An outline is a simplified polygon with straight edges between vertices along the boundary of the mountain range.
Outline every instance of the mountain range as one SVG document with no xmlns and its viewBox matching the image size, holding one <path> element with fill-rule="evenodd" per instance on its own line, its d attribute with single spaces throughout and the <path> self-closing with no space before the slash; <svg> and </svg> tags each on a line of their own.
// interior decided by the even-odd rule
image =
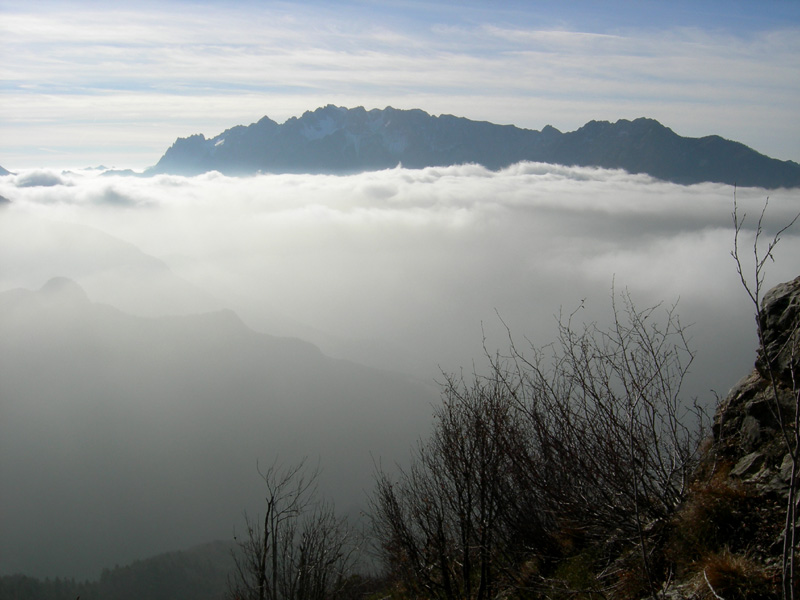
<svg viewBox="0 0 800 600">
<path fill-rule="evenodd" d="M 800 187 L 800 163 L 770 158 L 742 144 L 713 135 L 700 138 L 682 137 L 655 120 L 644 118 L 614 122 L 591 121 L 575 131 L 564 133 L 548 125 L 540 131 L 476 121 L 450 115 L 433 116 L 421 110 L 345 108 L 329 105 L 278 124 L 266 116 L 249 126 L 238 125 L 208 139 L 201 133 L 178 139 L 154 166 L 145 171 L 146 176 L 163 173 L 193 175 L 214 170 L 234 176 L 260 173 L 320 173 L 341 174 L 393 168 L 399 165 L 410 168 L 476 163 L 495 170 L 523 161 L 619 169 L 681 184 L 712 182 L 769 188 Z"/>
</svg>

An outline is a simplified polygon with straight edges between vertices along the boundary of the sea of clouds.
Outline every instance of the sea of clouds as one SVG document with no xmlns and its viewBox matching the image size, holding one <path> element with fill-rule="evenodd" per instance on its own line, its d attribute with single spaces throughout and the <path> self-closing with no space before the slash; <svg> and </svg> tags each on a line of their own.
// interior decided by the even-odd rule
<svg viewBox="0 0 800 600">
<path fill-rule="evenodd" d="M 751 362 L 754 339 L 750 305 L 732 261 L 734 188 L 719 184 L 681 186 L 615 170 L 521 163 L 496 173 L 475 165 L 415 170 L 397 169 L 346 176 L 269 175 L 230 179 L 215 172 L 192 178 L 103 176 L 100 171 L 67 172 L 31 171 L 0 178 L 0 194 L 11 201 L 0 217 L 0 289 L 40 287 L 50 276 L 70 276 L 85 288 L 93 301 L 109 303 L 134 314 L 153 315 L 231 308 L 256 330 L 308 339 L 330 354 L 401 371 L 427 375 L 472 364 L 481 357 L 484 335 L 494 347 L 503 345 L 501 319 L 517 334 L 542 345 L 552 338 L 555 314 L 586 301 L 588 319 L 607 319 L 612 287 L 629 290 L 637 304 L 676 303 L 685 323 L 691 322 L 699 360 L 717 363 L 718 347 L 735 348 L 719 372 L 704 373 L 704 388 L 724 392 Z M 735 195 L 745 223 L 740 242 L 751 259 L 754 226 L 768 196 L 764 240 L 792 218 L 800 204 L 797 191 L 739 189 Z M 798 275 L 798 231 L 786 232 L 767 271 L 766 287 Z"/>
</svg>

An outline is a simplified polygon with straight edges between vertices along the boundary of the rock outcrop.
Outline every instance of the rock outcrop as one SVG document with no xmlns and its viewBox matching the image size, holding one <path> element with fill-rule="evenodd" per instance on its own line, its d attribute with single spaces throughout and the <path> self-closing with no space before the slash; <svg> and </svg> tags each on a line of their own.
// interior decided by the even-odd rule
<svg viewBox="0 0 800 600">
<path fill-rule="evenodd" d="M 715 416 L 714 431 L 715 446 L 717 453 L 730 459 L 739 459 L 732 474 L 745 476 L 753 471 L 752 467 L 741 471 L 750 454 L 757 453 L 763 456 L 762 469 L 770 469 L 779 472 L 786 456 L 784 433 L 789 434 L 792 427 L 800 382 L 800 276 L 793 280 L 776 286 L 763 297 L 760 310 L 762 346 L 758 349 L 754 370 L 737 384 L 721 403 Z"/>
<path fill-rule="evenodd" d="M 764 295 L 760 310 L 761 342 L 753 371 L 739 382 L 719 405 L 714 418 L 713 441 L 700 472 L 694 495 L 688 496 L 687 507 L 704 506 L 707 514 L 707 530 L 713 534 L 716 551 L 727 553 L 731 565 L 735 559 L 748 564 L 749 573 L 736 575 L 741 579 L 749 577 L 772 591 L 758 597 L 779 597 L 783 579 L 781 574 L 788 506 L 792 492 L 791 479 L 797 476 L 796 414 L 800 398 L 800 276 L 792 281 L 778 285 Z M 705 582 L 698 578 L 705 572 L 701 569 L 694 579 L 701 582 L 694 588 L 707 591 Z M 715 589 L 723 597 L 756 597 L 752 595 L 728 596 Z M 742 584 L 728 575 L 728 581 L 737 586 Z"/>
<path fill-rule="evenodd" d="M 800 372 L 800 276 L 792 281 L 777 285 L 765 295 L 762 304 L 761 328 L 764 348 L 759 348 L 756 367 L 762 377 L 769 378 L 770 372 L 785 385 L 792 386 Z"/>
</svg>

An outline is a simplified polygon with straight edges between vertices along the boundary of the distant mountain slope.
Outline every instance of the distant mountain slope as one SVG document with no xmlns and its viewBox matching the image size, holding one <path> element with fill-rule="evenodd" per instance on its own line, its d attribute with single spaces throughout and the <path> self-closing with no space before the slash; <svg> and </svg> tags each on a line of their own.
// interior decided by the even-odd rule
<svg viewBox="0 0 800 600">
<path fill-rule="evenodd" d="M 12 174 L 10 172 L 1 166 L 0 167 L 0 176 L 8 175 Z"/>
<path fill-rule="evenodd" d="M 144 253 L 131 244 L 88 226 L 45 219 L 32 214 L 5 215 L 0 222 L 0 290 L 18 287 L 35 288 L 52 277 L 61 276 L 75 280 L 93 300 L 114 306 L 126 312 L 140 316 L 207 312 L 221 308 L 221 303 L 179 277 L 162 261 Z M 0 209 L 4 205 L 0 197 Z"/>
<path fill-rule="evenodd" d="M 0 516 L 0 574 L 91 577 L 102 567 L 211 539 L 230 539 L 244 509 L 256 512 L 263 497 L 255 464 L 268 465 L 277 457 L 290 462 L 303 455 L 322 464 L 321 490 L 343 512 L 355 511 L 364 504 L 364 490 L 371 488 L 373 462 L 383 456 L 401 456 L 427 425 L 430 406 L 438 391 L 405 377 L 329 358 L 309 343 L 255 333 L 230 311 L 156 318 L 136 317 L 90 300 L 77 283 L 57 277 L 38 291 L 15 289 L 0 294 L 0 474 L 3 484 L 3 510 Z"/>
<path fill-rule="evenodd" d="M 491 169 L 502 168 L 521 161 L 529 161 L 623 169 L 632 173 L 645 173 L 657 178 L 683 184 L 707 181 L 770 188 L 800 186 L 800 163 L 769 158 L 742 144 L 718 137 L 684 138 L 652 119 L 620 120 L 615 123 L 592 121 L 575 131 L 563 133 L 549 126 L 540 131 L 470 120 L 449 115 L 432 116 L 420 110 L 346 108 L 329 105 L 279 124 L 266 117 L 248 126 L 236 126 L 210 139 L 201 134 L 178 139 L 146 174 L 169 173 L 191 175 L 213 170 L 232 175 L 253 174 L 259 172 L 344 173 L 393 168 L 399 163 L 408 168 L 476 163 Z"/>
<path fill-rule="evenodd" d="M 45 600 L 51 598 L 80 598 L 84 600 L 139 600 L 143 598 L 150 600 L 222 600 L 228 591 L 228 578 L 232 575 L 234 567 L 232 552 L 236 546 L 231 542 L 216 541 L 207 543 L 181 551 L 174 551 L 135 561 L 127 565 L 104 569 L 99 579 L 95 581 L 76 581 L 72 578 L 63 578 L 39 580 L 25 575 L 12 575 L 0 576 L 0 600 Z"/>
</svg>

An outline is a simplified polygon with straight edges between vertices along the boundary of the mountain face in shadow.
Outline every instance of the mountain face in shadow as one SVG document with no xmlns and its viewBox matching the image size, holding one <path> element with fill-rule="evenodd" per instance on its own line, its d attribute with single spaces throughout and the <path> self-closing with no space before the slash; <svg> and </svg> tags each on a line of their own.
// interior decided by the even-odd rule
<svg viewBox="0 0 800 600">
<path fill-rule="evenodd" d="M 0 394 L 3 416 L 0 422 L 0 476 L 4 485 L 0 559 L 4 571 L 43 576 L 95 576 L 99 568 L 212 539 L 230 539 L 245 509 L 257 514 L 263 496 L 256 466 L 267 467 L 277 458 L 289 463 L 304 455 L 322 467 L 321 490 L 345 513 L 362 509 L 374 464 L 382 456 L 402 456 L 426 426 L 437 391 L 410 378 L 328 358 L 308 342 L 256 333 L 230 311 L 152 318 L 132 316 L 107 305 L 93 303 L 75 282 L 59 277 L 37 291 L 15 289 L 0 294 Z"/>
<path fill-rule="evenodd" d="M 207 312 L 222 308 L 222 304 L 195 286 L 180 278 L 162 261 L 143 252 L 134 245 L 89 226 L 21 214 L 7 214 L 0 221 L 0 289 L 9 289 L 17 287 L 34 288 L 55 277 L 65 277 L 76 281 L 94 301 L 110 304 L 130 314 L 141 316 L 153 316 Z"/>
<path fill-rule="evenodd" d="M 345 108 L 329 105 L 279 124 L 266 117 L 248 126 L 236 126 L 210 139 L 201 134 L 179 139 L 146 174 L 166 173 L 192 175 L 214 170 L 231 175 L 246 175 L 260 172 L 281 173 L 350 173 L 393 168 L 400 164 L 408 168 L 477 163 L 491 169 L 500 169 L 521 161 L 527 161 L 621 169 L 681 184 L 712 182 L 771 188 L 800 186 L 800 164 L 769 158 L 742 144 L 714 136 L 699 138 L 683 138 L 653 119 L 620 120 L 615 123 L 592 121 L 575 131 L 563 133 L 548 125 L 541 131 L 475 121 L 449 115 L 433 116 L 421 110 Z"/>
</svg>

